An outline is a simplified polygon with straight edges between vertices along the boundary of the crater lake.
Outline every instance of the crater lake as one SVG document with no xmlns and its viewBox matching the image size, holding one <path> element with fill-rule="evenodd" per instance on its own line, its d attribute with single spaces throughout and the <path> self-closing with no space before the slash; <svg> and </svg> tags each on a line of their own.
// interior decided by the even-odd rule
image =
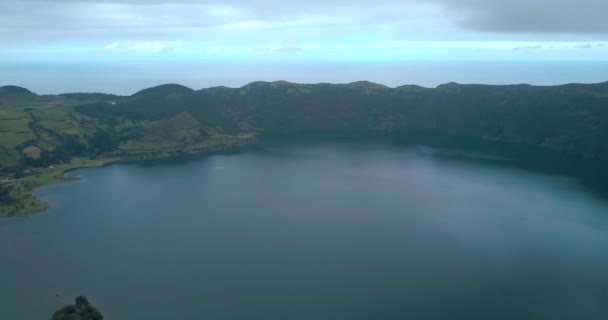
<svg viewBox="0 0 608 320">
<path fill-rule="evenodd" d="M 81 180 L 38 189 L 37 196 L 49 203 L 51 208 L 42 214 L 0 220 L 0 319 L 43 320 L 78 295 L 86 295 L 110 320 L 161 319 L 294 319 L 298 320 L 379 319 L 604 319 L 608 318 L 608 201 L 582 186 L 575 178 L 540 173 L 505 164 L 503 159 L 464 153 L 455 154 L 424 147 L 399 147 L 381 144 L 302 144 L 288 146 L 276 144 L 234 155 L 213 155 L 187 160 L 115 165 L 67 173 Z"/>
</svg>

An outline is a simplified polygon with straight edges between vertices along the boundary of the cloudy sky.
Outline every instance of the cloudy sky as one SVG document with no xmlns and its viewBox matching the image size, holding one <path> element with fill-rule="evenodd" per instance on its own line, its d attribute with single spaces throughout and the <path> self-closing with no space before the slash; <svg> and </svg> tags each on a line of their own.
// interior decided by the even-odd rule
<svg viewBox="0 0 608 320">
<path fill-rule="evenodd" d="M 52 63 L 127 62 L 131 61 L 228 63 L 333 62 L 475 61 L 608 61 L 608 0 L 598 0 L 332 0 L 285 1 L 273 0 L 212 0 L 208 1 L 186 0 L 1 0 L 0 5 L 0 60 L 6 63 Z"/>
</svg>

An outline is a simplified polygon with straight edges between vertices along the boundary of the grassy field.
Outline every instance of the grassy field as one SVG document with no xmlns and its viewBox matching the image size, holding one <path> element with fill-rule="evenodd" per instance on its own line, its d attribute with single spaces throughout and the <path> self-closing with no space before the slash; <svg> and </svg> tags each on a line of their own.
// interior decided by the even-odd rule
<svg viewBox="0 0 608 320">
<path fill-rule="evenodd" d="M 30 116 L 23 108 L 17 107 L 4 107 L 0 109 L 0 164 L 3 166 L 16 165 L 20 157 L 19 150 L 14 149 L 19 145 L 36 138 L 36 137 L 33 131 L 29 126 L 32 121 Z"/>
<path fill-rule="evenodd" d="M 0 167 L 5 167 L 17 165 L 26 147 L 20 147 L 27 143 L 32 144 L 42 149 L 51 150 L 58 144 L 57 137 L 64 135 L 70 135 L 80 137 L 93 134 L 100 125 L 94 121 L 73 111 L 73 107 L 69 106 L 38 107 L 22 106 L 2 106 L 0 109 Z"/>
<path fill-rule="evenodd" d="M 24 142 L 35 139 L 34 131 L 29 127 L 33 121 L 29 113 L 24 110 L 24 108 L 18 107 L 4 107 L 0 109 L 0 146 L 6 149 L 13 148 Z"/>
<path fill-rule="evenodd" d="M 120 144 L 119 149 L 128 154 L 138 154 L 154 152 L 176 152 L 180 150 L 186 152 L 196 148 L 203 141 L 216 139 L 221 135 L 210 128 L 204 128 L 189 113 L 181 113 L 174 117 L 158 121 L 140 123 L 134 130 L 138 133 L 137 138 L 125 140 Z"/>
<path fill-rule="evenodd" d="M 60 106 L 62 107 L 57 107 L 38 109 L 32 111 L 32 117 L 36 120 L 36 124 L 48 130 L 61 134 L 67 134 L 81 136 L 95 132 L 95 124 L 90 123 L 91 119 L 76 113 L 73 110 L 71 106 Z"/>
</svg>

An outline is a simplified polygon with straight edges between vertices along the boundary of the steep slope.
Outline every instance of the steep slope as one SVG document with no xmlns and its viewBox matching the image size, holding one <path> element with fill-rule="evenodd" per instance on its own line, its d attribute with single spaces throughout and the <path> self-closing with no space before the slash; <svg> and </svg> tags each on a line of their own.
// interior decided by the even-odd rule
<svg viewBox="0 0 608 320">
<path fill-rule="evenodd" d="M 152 120 L 174 117 L 183 112 L 190 114 L 200 123 L 232 133 L 261 132 L 271 135 L 319 135 L 366 136 L 441 135 L 532 146 L 588 158 L 608 159 L 608 83 L 588 85 L 576 84 L 548 87 L 524 85 L 501 86 L 446 84 L 433 89 L 414 86 L 391 88 L 364 81 L 347 84 L 299 84 L 280 81 L 276 82 L 255 82 L 240 88 L 217 87 L 196 91 L 177 85 L 167 85 L 144 90 L 116 105 L 96 105 L 79 107 L 78 111 L 93 117 L 121 117 L 137 121 Z"/>
<path fill-rule="evenodd" d="M 446 84 L 433 89 L 409 86 L 392 89 L 358 83 L 346 85 L 299 85 L 284 83 L 256 83 L 237 89 L 209 89 L 198 92 L 201 97 L 198 107 L 191 112 L 198 117 L 219 117 L 218 123 L 228 130 L 237 130 L 243 127 L 259 128 L 270 134 L 334 133 L 346 135 L 379 135 L 432 134 L 537 146 L 578 156 L 608 158 L 608 88 L 605 84 L 595 85 L 569 85 L 553 87 L 537 87 L 525 85 L 495 86 Z"/>
</svg>

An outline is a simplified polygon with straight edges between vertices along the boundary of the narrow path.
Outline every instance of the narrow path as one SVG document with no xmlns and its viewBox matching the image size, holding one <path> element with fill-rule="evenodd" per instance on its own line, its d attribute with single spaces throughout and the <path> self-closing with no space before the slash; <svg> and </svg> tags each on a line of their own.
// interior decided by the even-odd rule
<svg viewBox="0 0 608 320">
<path fill-rule="evenodd" d="M 10 192 L 10 196 L 12 196 L 15 190 L 19 187 L 23 180 L 23 178 L 21 178 L 21 180 L 20 178 L 15 186 L 14 186 Z"/>
</svg>

